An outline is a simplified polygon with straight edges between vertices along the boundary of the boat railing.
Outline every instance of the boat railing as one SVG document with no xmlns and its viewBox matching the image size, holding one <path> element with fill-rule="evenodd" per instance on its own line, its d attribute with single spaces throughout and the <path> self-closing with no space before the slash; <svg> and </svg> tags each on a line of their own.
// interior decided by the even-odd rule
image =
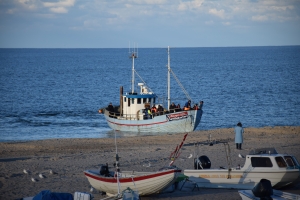
<svg viewBox="0 0 300 200">
<path fill-rule="evenodd" d="M 164 114 L 168 114 L 170 112 L 165 111 L 161 111 L 161 112 L 152 113 L 152 114 L 145 115 L 145 113 L 137 114 L 124 114 L 120 115 L 120 113 L 112 112 L 106 112 L 106 116 L 107 114 L 109 117 L 118 119 L 123 120 L 142 120 L 151 119 L 157 116 L 164 115 Z"/>
<path fill-rule="evenodd" d="M 137 119 L 137 115 L 135 114 L 124 114 L 122 115 L 118 112 L 112 112 L 108 111 L 106 112 L 105 113 L 105 114 L 112 118 L 127 120 L 135 120 Z"/>
<path fill-rule="evenodd" d="M 105 114 L 109 116 L 111 118 L 113 118 L 121 120 L 141 120 L 145 117 L 142 116 L 145 114 L 122 114 L 122 115 L 118 112 L 114 112 L 108 111 L 107 108 Z"/>
<path fill-rule="evenodd" d="M 173 113 L 182 111 L 182 109 L 178 108 L 174 108 L 176 109 L 169 109 L 169 113 Z"/>
</svg>

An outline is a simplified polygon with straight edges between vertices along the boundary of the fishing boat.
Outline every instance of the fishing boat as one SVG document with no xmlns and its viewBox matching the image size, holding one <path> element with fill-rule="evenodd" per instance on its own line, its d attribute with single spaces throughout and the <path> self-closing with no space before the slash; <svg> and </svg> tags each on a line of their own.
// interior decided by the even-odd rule
<svg viewBox="0 0 300 200">
<path fill-rule="evenodd" d="M 116 160 L 114 164 L 116 170 L 112 171 L 109 171 L 108 165 L 101 166 L 100 170 L 95 169 L 93 170 L 85 170 L 84 173 L 92 187 L 100 191 L 104 192 L 110 196 L 120 196 L 122 191 L 130 188 L 135 191 L 141 196 L 159 193 L 173 184 L 181 173 L 182 170 L 173 165 L 175 161 L 180 155 L 180 150 L 188 134 L 185 134 L 184 138 L 180 145 L 177 145 L 176 150 L 170 155 L 171 161 L 168 166 L 162 168 L 157 171 L 153 172 L 140 172 L 132 170 L 130 171 L 121 171 L 119 167 L 119 158 L 116 147 Z M 116 142 L 116 135 L 115 140 Z"/>
<path fill-rule="evenodd" d="M 194 131 L 200 122 L 203 111 L 202 112 L 203 101 L 200 101 L 195 108 L 191 106 L 192 100 L 191 98 L 171 69 L 170 64 L 170 48 L 168 47 L 168 82 L 167 86 L 168 90 L 167 104 L 167 108 L 164 108 L 163 104 L 158 101 L 158 97 L 146 84 L 138 74 L 135 69 L 135 59 L 139 56 L 135 50 L 131 51 L 129 56 L 132 60 L 132 70 L 131 91 L 123 94 L 123 87 L 120 88 L 120 105 L 116 106 L 111 105 L 108 107 L 103 109 L 99 109 L 99 113 L 104 114 L 106 121 L 111 129 L 123 132 L 148 133 L 184 133 Z M 179 108 L 171 104 L 170 89 L 170 74 L 172 73 L 179 85 L 183 90 L 187 98 L 187 107 Z M 143 83 L 138 83 L 139 91 L 135 90 L 135 74 L 137 74 L 141 79 Z"/>
<path fill-rule="evenodd" d="M 198 187 L 215 188 L 223 188 L 246 189 L 252 189 L 262 178 L 270 180 L 272 187 L 276 189 L 289 185 L 299 180 L 300 176 L 300 164 L 294 156 L 287 154 L 280 154 L 273 148 L 269 148 L 253 149 L 247 156 L 238 155 L 246 160 L 244 166 L 232 167 L 230 153 L 230 149 L 228 143 L 225 145 L 226 155 L 228 163 L 228 168 L 222 167 L 215 169 L 210 169 L 211 163 L 207 156 L 200 156 L 194 160 L 194 169 L 188 169 L 184 170 L 184 175 L 188 176 L 190 180 L 196 183 Z"/>
</svg>

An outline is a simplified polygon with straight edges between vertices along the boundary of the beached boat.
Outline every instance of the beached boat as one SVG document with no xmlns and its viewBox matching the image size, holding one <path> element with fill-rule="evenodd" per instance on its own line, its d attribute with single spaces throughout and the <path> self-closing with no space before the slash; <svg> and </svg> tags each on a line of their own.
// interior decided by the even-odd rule
<svg viewBox="0 0 300 200">
<path fill-rule="evenodd" d="M 251 190 L 240 190 L 238 191 L 243 200 L 259 200 L 264 199 L 283 200 L 295 200 L 299 199 L 300 200 L 300 195 L 286 192 L 281 192 L 283 191 L 273 189 L 269 180 L 265 179 L 261 179 L 261 181 Z"/>
<path fill-rule="evenodd" d="M 170 67 L 170 51 L 168 46 L 168 94 L 167 101 L 168 103 L 167 108 L 163 108 L 163 104 L 158 102 L 158 97 L 146 84 L 142 79 L 143 83 L 138 83 L 139 91 L 135 91 L 135 73 L 140 77 L 135 70 L 134 66 L 134 62 L 137 57 L 137 51 L 130 52 L 130 57 L 132 60 L 132 83 L 130 92 L 123 94 L 123 87 L 120 88 L 120 106 L 110 106 L 104 109 L 99 109 L 99 113 L 103 113 L 108 124 L 113 130 L 128 132 L 149 133 L 161 133 L 165 132 L 174 133 L 182 133 L 194 131 L 200 122 L 202 115 L 202 109 L 203 101 L 200 101 L 195 108 L 191 105 L 192 101 L 190 97 Z M 183 90 L 189 102 L 189 107 L 179 108 L 171 104 L 170 89 L 170 74 L 172 73 L 178 83 Z"/>
<path fill-rule="evenodd" d="M 155 172 L 138 172 L 133 170 L 129 171 L 120 171 L 119 164 L 119 157 L 117 151 L 116 133 L 115 132 L 116 153 L 116 157 L 115 155 L 116 162 L 114 163 L 115 169 L 114 171 L 109 171 L 108 164 L 101 166 L 100 170 L 85 170 L 84 173 L 90 183 L 92 187 L 96 189 L 106 193 L 111 196 L 120 196 L 122 191 L 130 188 L 140 195 L 138 196 L 143 196 L 158 193 L 162 191 L 170 186 L 175 182 L 177 178 L 181 173 L 182 170 L 173 165 L 175 160 L 179 157 L 181 148 L 187 136 L 187 133 L 185 134 L 181 144 L 177 146 L 174 152 L 170 155 L 171 163 L 166 167 L 164 167 Z"/>
<path fill-rule="evenodd" d="M 123 171 L 117 174 L 120 176 L 117 178 L 114 172 L 109 172 L 106 176 L 98 170 L 88 170 L 84 171 L 84 173 L 90 183 L 95 189 L 111 194 L 118 194 L 119 190 L 124 190 L 129 187 L 138 192 L 140 196 L 148 195 L 161 192 L 162 191 L 173 183 L 174 183 L 177 177 L 182 171 L 176 167 L 167 167 L 169 168 L 164 168 L 156 172 L 145 172 L 127 171 Z"/>
<path fill-rule="evenodd" d="M 300 179 L 300 164 L 294 156 L 286 154 L 278 154 L 274 148 L 264 148 L 250 151 L 250 153 L 243 158 L 245 158 L 245 162 L 244 166 L 233 168 L 231 166 L 231 159 L 228 159 L 229 162 L 227 170 L 223 167 L 219 169 L 210 169 L 211 164 L 209 158 L 202 156 L 194 160 L 194 169 L 188 169 L 184 170 L 184 175 L 188 176 L 190 180 L 196 183 L 198 187 L 215 188 L 224 188 L 247 189 L 252 189 L 262 178 L 270 180 L 273 188 L 280 188 L 291 184 Z M 226 150 L 227 158 L 229 158 L 227 152 L 230 153 L 229 145 L 227 144 L 229 151 Z"/>
</svg>

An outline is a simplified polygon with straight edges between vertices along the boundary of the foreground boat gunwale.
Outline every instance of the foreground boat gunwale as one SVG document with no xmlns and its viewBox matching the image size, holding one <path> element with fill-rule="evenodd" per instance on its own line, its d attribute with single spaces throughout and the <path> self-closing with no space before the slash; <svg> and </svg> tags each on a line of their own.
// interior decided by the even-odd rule
<svg viewBox="0 0 300 200">
<path fill-rule="evenodd" d="M 135 183 L 137 181 L 141 181 L 158 177 L 174 173 L 179 173 L 183 170 L 177 169 L 170 169 L 159 172 L 161 171 L 155 172 L 140 172 L 142 173 L 147 173 L 149 174 L 135 176 L 129 177 L 119 177 L 119 182 L 122 183 L 132 182 L 134 178 Z M 117 181 L 118 180 L 114 177 L 105 177 L 99 174 L 99 175 L 95 173 L 91 172 L 94 170 L 85 170 L 84 173 L 87 176 L 96 180 L 112 183 L 116 183 Z M 126 173 L 125 170 L 124 173 Z M 139 172 L 135 172 L 138 173 L 140 173 Z"/>
</svg>

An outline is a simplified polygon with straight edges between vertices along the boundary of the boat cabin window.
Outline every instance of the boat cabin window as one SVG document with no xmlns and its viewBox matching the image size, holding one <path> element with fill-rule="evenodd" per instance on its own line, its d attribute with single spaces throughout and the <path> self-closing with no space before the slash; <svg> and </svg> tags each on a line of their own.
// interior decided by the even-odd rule
<svg viewBox="0 0 300 200">
<path fill-rule="evenodd" d="M 279 157 L 275 157 L 275 159 L 277 163 L 278 167 L 283 167 L 283 168 L 287 167 L 287 166 L 284 160 L 280 155 Z"/>
<path fill-rule="evenodd" d="M 153 104 L 155 104 L 155 100 L 157 99 L 153 98 Z"/>
<path fill-rule="evenodd" d="M 291 156 L 284 156 L 285 159 L 289 167 L 294 167 L 295 165 L 295 164 Z"/>
<path fill-rule="evenodd" d="M 151 98 L 149 98 L 148 103 L 151 103 Z"/>
<path fill-rule="evenodd" d="M 132 98 L 132 104 L 134 104 L 134 98 Z"/>
<path fill-rule="evenodd" d="M 124 97 L 124 102 L 126 102 L 126 97 Z"/>
<path fill-rule="evenodd" d="M 143 98 L 143 103 L 146 103 L 147 98 Z"/>
<path fill-rule="evenodd" d="M 128 107 L 130 107 L 130 98 L 128 98 Z"/>
<path fill-rule="evenodd" d="M 292 158 L 294 162 L 297 166 L 300 166 L 299 162 L 297 160 L 293 155 Z"/>
<path fill-rule="evenodd" d="M 137 100 L 137 104 L 141 104 L 141 98 L 138 98 Z"/>
<path fill-rule="evenodd" d="M 273 166 L 271 161 L 270 158 L 266 157 L 251 157 L 251 161 L 252 167 L 271 167 Z"/>
</svg>

